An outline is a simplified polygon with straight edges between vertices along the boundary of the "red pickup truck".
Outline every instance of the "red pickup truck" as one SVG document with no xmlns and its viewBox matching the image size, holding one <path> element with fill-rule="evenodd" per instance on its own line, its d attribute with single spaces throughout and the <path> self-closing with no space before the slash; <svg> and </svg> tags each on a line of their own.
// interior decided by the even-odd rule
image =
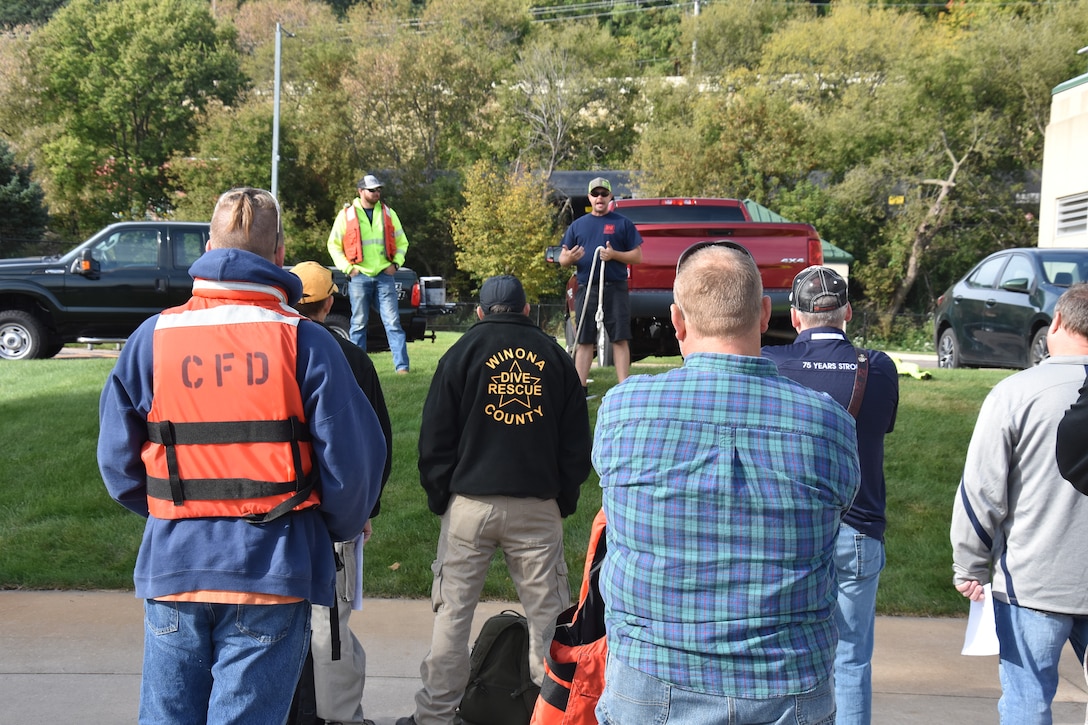
<svg viewBox="0 0 1088 725">
<path fill-rule="evenodd" d="M 614 200 L 611 208 L 630 219 L 644 239 L 642 263 L 628 267 L 632 330 L 631 353 L 632 361 L 652 356 L 672 356 L 680 354 L 669 315 L 677 258 L 687 248 L 698 241 L 727 239 L 743 245 L 751 252 L 760 269 L 765 293 L 772 298 L 771 326 L 764 341 L 791 340 L 796 335 L 789 322 L 789 294 L 794 276 L 807 266 L 824 264 L 820 237 L 812 225 L 799 223 L 753 221 L 752 209 L 765 210 L 752 202 L 717 198 L 632 198 Z M 574 329 L 573 297 L 576 283 L 573 274 L 567 288 L 568 315 L 566 332 L 568 347 L 573 347 Z M 600 362 L 610 365 L 611 351 L 608 345 Z M 558 247 L 547 256 L 553 261 L 558 260 Z"/>
</svg>

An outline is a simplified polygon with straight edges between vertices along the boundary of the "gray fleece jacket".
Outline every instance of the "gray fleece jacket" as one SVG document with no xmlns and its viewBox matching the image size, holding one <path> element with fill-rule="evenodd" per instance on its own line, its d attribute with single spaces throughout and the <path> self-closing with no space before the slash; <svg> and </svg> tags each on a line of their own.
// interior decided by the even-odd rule
<svg viewBox="0 0 1088 725">
<path fill-rule="evenodd" d="M 1068 407 L 1077 400 L 1079 387 L 1084 383 L 1088 356 L 1063 356 L 1048 359 L 1038 366 L 1012 375 L 995 386 L 982 405 L 967 453 L 963 476 L 954 503 L 950 534 L 955 584 L 970 580 L 993 583 L 993 595 L 998 599 L 1019 606 L 1051 612 L 1078 615 L 1088 615 L 1088 501 L 1061 476 L 1055 460 L 1056 429 Z"/>
</svg>

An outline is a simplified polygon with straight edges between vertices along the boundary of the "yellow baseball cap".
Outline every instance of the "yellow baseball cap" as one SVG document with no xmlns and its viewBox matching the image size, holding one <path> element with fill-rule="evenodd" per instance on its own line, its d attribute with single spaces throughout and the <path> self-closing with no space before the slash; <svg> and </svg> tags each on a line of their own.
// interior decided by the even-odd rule
<svg viewBox="0 0 1088 725">
<path fill-rule="evenodd" d="M 292 267 L 290 271 L 302 280 L 303 288 L 303 294 L 300 302 L 309 303 L 321 301 L 339 291 L 333 280 L 332 271 L 328 268 L 315 261 L 306 261 Z"/>
</svg>

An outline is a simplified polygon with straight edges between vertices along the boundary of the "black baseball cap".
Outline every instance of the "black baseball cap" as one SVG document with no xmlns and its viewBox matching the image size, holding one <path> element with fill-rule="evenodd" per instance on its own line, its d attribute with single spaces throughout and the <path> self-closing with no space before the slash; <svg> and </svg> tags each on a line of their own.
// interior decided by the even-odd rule
<svg viewBox="0 0 1088 725">
<path fill-rule="evenodd" d="M 813 266 L 805 269 L 795 277 L 790 296 L 790 305 L 801 312 L 816 313 L 834 311 L 846 305 L 848 301 L 848 286 L 846 280 L 833 269 L 823 266 Z"/>
<path fill-rule="evenodd" d="M 518 279 L 511 275 L 501 275 L 488 278 L 481 287 L 480 294 L 480 306 L 485 314 L 490 312 L 491 308 L 495 306 L 506 306 L 512 311 L 522 312 L 526 303 L 526 296 L 522 285 Z"/>
</svg>

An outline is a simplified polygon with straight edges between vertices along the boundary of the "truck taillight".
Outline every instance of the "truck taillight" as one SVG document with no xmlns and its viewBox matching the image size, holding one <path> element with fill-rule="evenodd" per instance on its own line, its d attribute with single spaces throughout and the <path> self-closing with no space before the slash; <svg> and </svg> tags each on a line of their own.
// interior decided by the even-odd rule
<svg viewBox="0 0 1088 725">
<path fill-rule="evenodd" d="M 411 295 L 411 307 L 419 307 L 421 302 L 421 289 L 419 281 L 413 284 Z"/>
<path fill-rule="evenodd" d="M 808 266 L 822 266 L 824 263 L 822 243 L 820 239 L 815 237 L 808 238 Z"/>
</svg>

